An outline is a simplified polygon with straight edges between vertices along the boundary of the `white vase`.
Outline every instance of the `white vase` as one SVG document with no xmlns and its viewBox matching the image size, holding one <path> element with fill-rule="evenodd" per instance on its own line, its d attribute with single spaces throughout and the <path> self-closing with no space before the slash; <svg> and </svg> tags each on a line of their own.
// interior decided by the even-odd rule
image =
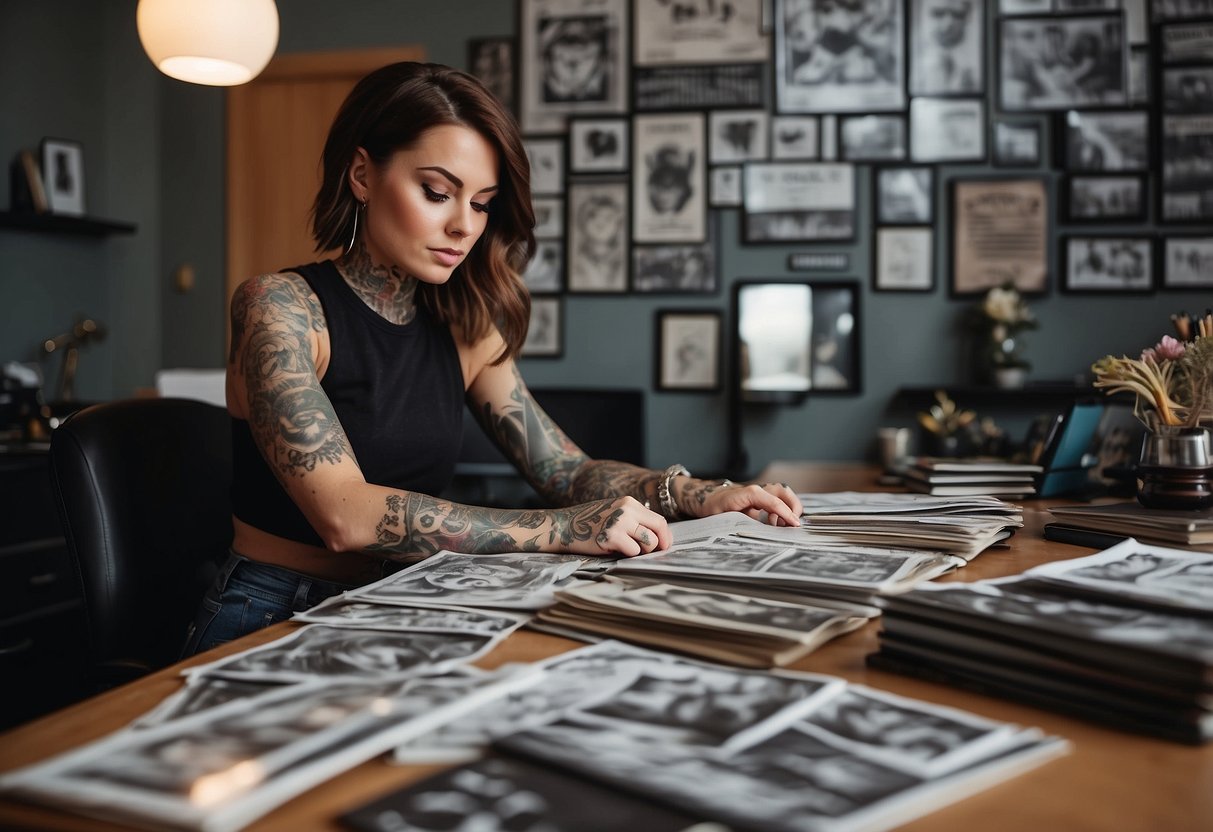
<svg viewBox="0 0 1213 832">
<path fill-rule="evenodd" d="M 1000 389 L 1018 389 L 1023 387 L 1026 381 L 1027 371 L 1024 367 L 999 367 L 994 370 L 994 376 L 995 386 Z"/>
</svg>

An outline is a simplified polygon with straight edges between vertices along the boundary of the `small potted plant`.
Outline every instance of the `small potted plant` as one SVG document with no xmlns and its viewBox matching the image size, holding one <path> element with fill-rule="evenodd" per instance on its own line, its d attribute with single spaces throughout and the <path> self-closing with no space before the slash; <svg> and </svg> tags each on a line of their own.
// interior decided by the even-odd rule
<svg viewBox="0 0 1213 832">
<path fill-rule="evenodd" d="M 922 446 L 925 456 L 948 457 L 957 457 L 971 452 L 974 444 L 972 432 L 976 426 L 976 413 L 971 410 L 961 410 L 944 390 L 935 391 L 935 403 L 926 411 L 917 413 L 918 424 L 924 429 Z"/>
<path fill-rule="evenodd" d="M 1022 331 L 1037 328 L 1038 324 L 1030 309 L 1014 285 L 1008 282 L 999 287 L 994 287 L 989 290 L 981 303 L 971 308 L 969 318 L 977 339 L 977 356 L 979 363 L 979 381 L 1005 389 L 1023 387 L 1031 365 L 1022 355 L 1022 340 L 1017 337 Z"/>
</svg>

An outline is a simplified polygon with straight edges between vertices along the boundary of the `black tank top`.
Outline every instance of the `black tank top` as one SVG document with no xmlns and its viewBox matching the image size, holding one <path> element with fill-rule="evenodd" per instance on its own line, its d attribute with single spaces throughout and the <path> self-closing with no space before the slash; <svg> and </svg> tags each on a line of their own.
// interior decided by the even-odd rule
<svg viewBox="0 0 1213 832">
<path fill-rule="evenodd" d="M 392 324 L 370 308 L 350 288 L 330 260 L 285 270 L 303 276 L 316 294 L 324 310 L 332 354 L 321 385 L 332 404 L 368 483 L 436 495 L 449 486 L 460 447 L 464 396 L 462 371 L 456 347 L 448 328 L 432 318 L 421 304 L 413 321 L 405 325 Z M 235 516 L 254 527 L 294 541 L 321 546 L 323 542 L 273 474 L 254 443 L 248 422 L 232 419 L 233 456 L 232 502 Z"/>
</svg>

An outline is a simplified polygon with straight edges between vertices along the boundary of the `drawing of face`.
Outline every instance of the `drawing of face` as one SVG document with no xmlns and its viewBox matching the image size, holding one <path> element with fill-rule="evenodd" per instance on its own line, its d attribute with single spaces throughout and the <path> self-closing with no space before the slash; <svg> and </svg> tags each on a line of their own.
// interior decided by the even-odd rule
<svg viewBox="0 0 1213 832">
<path fill-rule="evenodd" d="M 928 4 L 926 11 L 931 41 L 939 46 L 949 48 L 957 46 L 965 37 L 966 25 L 971 6 L 969 0 L 932 0 Z"/>
<path fill-rule="evenodd" d="M 552 23 L 542 36 L 547 42 L 543 53 L 545 66 L 544 81 L 548 98 L 554 100 L 600 99 L 604 96 L 606 32 L 602 20 L 595 18 L 569 18 Z"/>
<path fill-rule="evenodd" d="M 591 244 L 602 244 L 616 240 L 622 226 L 622 208 L 607 197 L 596 197 L 584 203 L 579 214 L 579 225 Z"/>
<path fill-rule="evenodd" d="M 660 148 L 646 159 L 649 170 L 649 175 L 647 180 L 649 201 L 653 209 L 660 214 L 678 213 L 686 204 L 692 195 L 691 175 L 694 165 L 694 151 L 684 151 L 673 145 L 667 145 Z"/>
</svg>

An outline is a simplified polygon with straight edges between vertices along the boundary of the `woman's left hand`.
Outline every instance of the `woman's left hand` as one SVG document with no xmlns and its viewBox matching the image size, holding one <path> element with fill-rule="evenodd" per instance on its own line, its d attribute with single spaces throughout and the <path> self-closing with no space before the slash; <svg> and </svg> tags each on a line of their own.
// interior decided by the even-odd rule
<svg viewBox="0 0 1213 832">
<path fill-rule="evenodd" d="M 739 511 L 755 519 L 763 519 L 773 526 L 799 526 L 803 507 L 795 492 L 787 484 L 773 483 L 726 484 L 691 480 L 678 494 L 678 505 L 683 512 L 698 517 L 704 517 L 730 511 Z"/>
</svg>

